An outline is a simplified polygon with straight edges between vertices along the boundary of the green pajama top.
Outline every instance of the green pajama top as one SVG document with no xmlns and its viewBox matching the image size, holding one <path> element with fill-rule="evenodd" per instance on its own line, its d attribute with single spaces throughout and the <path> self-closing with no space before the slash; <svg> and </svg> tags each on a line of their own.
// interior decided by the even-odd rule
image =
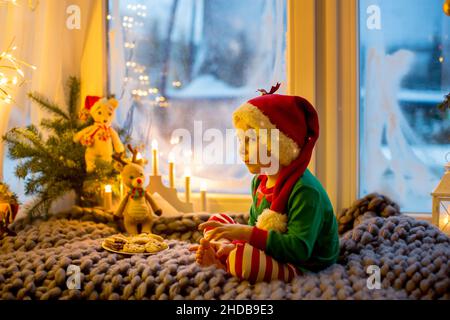
<svg viewBox="0 0 450 320">
<path fill-rule="evenodd" d="M 294 186 L 286 206 L 286 212 L 288 219 L 287 232 L 283 234 L 272 230 L 266 232 L 256 228 L 258 241 L 252 241 L 258 243 L 265 243 L 266 247 L 261 249 L 276 260 L 283 263 L 290 263 L 303 271 L 319 271 L 335 263 L 339 254 L 339 244 L 337 220 L 334 215 L 332 206 L 326 192 L 316 177 L 307 169 L 303 175 Z M 249 225 L 255 226 L 258 217 L 263 210 L 270 207 L 271 196 L 270 191 L 274 188 L 266 189 L 265 184 L 266 177 L 254 176 L 252 183 L 252 191 L 253 201 L 250 211 Z M 254 229 L 252 239 L 256 238 Z"/>
</svg>

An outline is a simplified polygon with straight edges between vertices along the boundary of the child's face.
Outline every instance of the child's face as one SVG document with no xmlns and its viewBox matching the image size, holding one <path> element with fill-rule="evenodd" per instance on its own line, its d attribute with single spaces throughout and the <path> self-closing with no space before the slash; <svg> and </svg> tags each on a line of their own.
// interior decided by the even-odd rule
<svg viewBox="0 0 450 320">
<path fill-rule="evenodd" d="M 263 173 L 265 168 L 271 167 L 271 162 L 265 163 L 267 161 L 261 161 L 260 157 L 260 149 L 264 147 L 264 150 L 261 150 L 262 154 L 266 153 L 268 157 L 272 160 L 270 156 L 270 146 L 271 145 L 267 146 L 267 141 L 270 144 L 270 139 L 265 139 L 266 142 L 262 142 L 258 129 L 255 129 L 243 123 L 239 123 L 236 127 L 236 129 L 246 132 L 253 129 L 256 134 L 254 135 L 244 135 L 241 137 L 239 137 L 240 146 L 239 151 L 241 157 L 248 169 L 252 174 L 258 174 Z M 269 131 L 267 131 L 267 135 L 269 135 Z"/>
</svg>

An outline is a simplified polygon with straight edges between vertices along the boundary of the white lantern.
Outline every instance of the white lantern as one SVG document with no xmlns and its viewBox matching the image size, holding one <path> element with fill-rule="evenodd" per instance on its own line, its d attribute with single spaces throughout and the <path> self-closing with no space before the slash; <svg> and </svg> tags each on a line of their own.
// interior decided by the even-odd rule
<svg viewBox="0 0 450 320">
<path fill-rule="evenodd" d="M 445 166 L 445 171 L 444 175 L 439 183 L 432 193 L 432 223 L 446 233 L 450 234 L 450 161 Z"/>
</svg>

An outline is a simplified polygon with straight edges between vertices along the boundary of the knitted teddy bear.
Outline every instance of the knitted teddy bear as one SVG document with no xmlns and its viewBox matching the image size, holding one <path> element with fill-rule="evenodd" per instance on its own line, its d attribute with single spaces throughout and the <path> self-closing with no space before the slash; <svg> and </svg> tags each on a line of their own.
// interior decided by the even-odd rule
<svg viewBox="0 0 450 320">
<path fill-rule="evenodd" d="M 121 159 L 118 155 L 112 157 L 124 166 L 123 167 L 121 174 L 124 185 L 129 189 L 128 194 L 124 197 L 115 213 L 115 217 L 119 218 L 123 217 L 125 230 L 128 234 L 133 235 L 144 233 L 151 233 L 153 224 L 156 218 L 162 214 L 162 210 L 158 206 L 150 194 L 143 188 L 145 180 L 143 164 L 136 159 L 137 154 L 137 150 L 128 145 L 129 150 L 133 153 L 133 158 L 131 163 L 127 163 Z"/>
<path fill-rule="evenodd" d="M 124 152 L 124 147 L 120 139 L 118 134 L 111 126 L 114 116 L 115 109 L 118 107 L 118 101 L 113 98 L 109 99 L 92 96 L 86 96 L 85 105 L 80 114 L 80 119 L 85 120 L 90 116 L 94 119 L 94 124 L 76 133 L 73 138 L 74 142 L 79 143 L 86 147 L 85 157 L 86 165 L 86 171 L 89 173 L 95 171 L 95 164 L 96 160 L 102 160 L 110 163 L 112 160 L 113 151 L 120 153 Z"/>
</svg>

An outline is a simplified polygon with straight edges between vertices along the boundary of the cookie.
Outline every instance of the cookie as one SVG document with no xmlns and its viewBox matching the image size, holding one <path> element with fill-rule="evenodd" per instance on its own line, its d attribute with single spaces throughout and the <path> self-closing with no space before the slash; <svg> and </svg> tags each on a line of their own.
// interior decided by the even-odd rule
<svg viewBox="0 0 450 320">
<path fill-rule="evenodd" d="M 128 243 L 128 239 L 124 236 L 119 234 L 120 235 L 114 235 L 105 239 L 104 242 L 104 244 L 106 247 L 116 251 L 121 251 L 126 243 Z"/>
<path fill-rule="evenodd" d="M 155 239 L 161 242 L 164 242 L 164 238 L 158 235 L 154 234 L 147 234 L 148 237 Z"/>
<path fill-rule="evenodd" d="M 124 252 L 131 253 L 144 253 L 146 250 L 144 246 L 142 245 L 137 244 L 133 243 L 128 243 L 126 244 L 125 244 L 122 251 Z"/>
<path fill-rule="evenodd" d="M 167 243 L 155 240 L 156 239 L 151 238 L 150 239 L 145 246 L 145 251 L 148 253 L 155 253 L 163 250 L 167 248 L 168 247 Z"/>
<path fill-rule="evenodd" d="M 141 235 L 137 236 L 136 236 L 130 239 L 130 243 L 142 245 L 145 245 L 149 240 L 149 238 L 145 236 Z"/>
</svg>

